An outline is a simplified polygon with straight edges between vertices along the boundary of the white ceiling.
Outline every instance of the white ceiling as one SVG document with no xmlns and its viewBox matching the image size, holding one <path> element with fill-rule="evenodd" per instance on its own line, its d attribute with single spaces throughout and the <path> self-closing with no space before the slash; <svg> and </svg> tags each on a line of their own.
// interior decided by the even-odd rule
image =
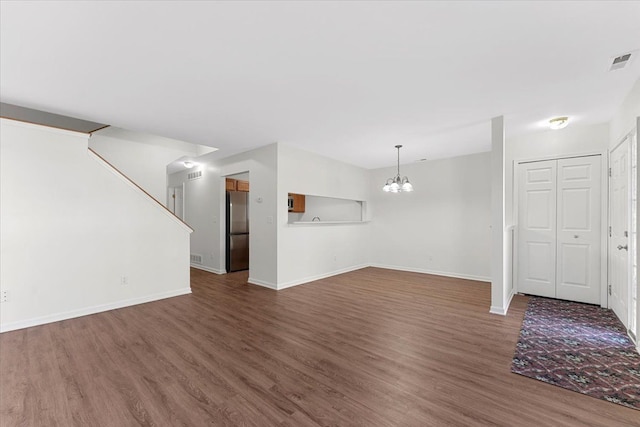
<svg viewBox="0 0 640 427">
<path fill-rule="evenodd" d="M 489 121 L 492 116 L 505 115 L 508 135 L 538 130 L 541 122 L 557 115 L 571 115 L 575 126 L 608 121 L 640 75 L 639 58 L 623 70 L 608 72 L 612 57 L 640 48 L 640 2 L 170 2 L 1 2 L 0 89 L 1 101 L 219 148 L 222 157 L 277 141 L 368 168 L 394 165 L 396 144 L 403 144 L 402 163 L 424 158 L 432 159 L 489 150 Z"/>
</svg>

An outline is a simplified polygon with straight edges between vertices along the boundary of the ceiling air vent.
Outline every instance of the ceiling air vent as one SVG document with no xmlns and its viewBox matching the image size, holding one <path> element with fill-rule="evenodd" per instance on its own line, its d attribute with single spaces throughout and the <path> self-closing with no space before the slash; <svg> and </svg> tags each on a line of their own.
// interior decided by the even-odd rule
<svg viewBox="0 0 640 427">
<path fill-rule="evenodd" d="M 198 179 L 202 177 L 202 171 L 196 171 L 192 172 L 189 172 L 187 176 L 188 180 L 193 180 Z"/>
<path fill-rule="evenodd" d="M 621 55 L 613 59 L 610 69 L 610 71 L 612 71 L 624 68 L 630 61 L 631 57 L 631 53 L 626 53 L 628 54 Z"/>
</svg>

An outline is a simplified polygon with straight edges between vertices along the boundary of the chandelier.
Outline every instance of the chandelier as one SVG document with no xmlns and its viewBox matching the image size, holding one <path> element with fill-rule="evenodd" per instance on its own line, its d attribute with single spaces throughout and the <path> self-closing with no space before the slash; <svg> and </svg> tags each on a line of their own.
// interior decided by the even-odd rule
<svg viewBox="0 0 640 427">
<path fill-rule="evenodd" d="M 400 192 L 409 192 L 413 191 L 413 187 L 409 180 L 406 176 L 402 177 L 400 175 L 400 149 L 403 145 L 397 145 L 394 147 L 398 150 L 397 159 L 397 174 L 395 177 L 387 179 L 386 183 L 383 188 L 383 192 L 391 192 L 395 193 Z"/>
</svg>

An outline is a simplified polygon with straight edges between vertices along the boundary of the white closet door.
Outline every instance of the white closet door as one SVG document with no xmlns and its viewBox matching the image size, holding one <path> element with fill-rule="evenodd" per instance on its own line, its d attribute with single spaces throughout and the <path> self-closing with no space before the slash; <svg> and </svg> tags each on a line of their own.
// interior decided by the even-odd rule
<svg viewBox="0 0 640 427">
<path fill-rule="evenodd" d="M 600 304 L 601 208 L 601 183 L 600 179 L 601 163 L 601 156 L 592 156 L 557 160 L 557 252 L 556 298 L 595 304 Z"/>
<path fill-rule="evenodd" d="M 556 297 L 556 160 L 551 160 L 531 163 L 521 164 L 518 170 L 518 225 L 518 292 L 542 296 Z"/>
</svg>

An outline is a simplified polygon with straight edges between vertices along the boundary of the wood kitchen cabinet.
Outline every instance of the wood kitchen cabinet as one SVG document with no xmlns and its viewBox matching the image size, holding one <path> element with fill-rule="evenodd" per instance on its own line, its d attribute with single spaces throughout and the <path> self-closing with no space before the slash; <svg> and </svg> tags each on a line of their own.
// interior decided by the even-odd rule
<svg viewBox="0 0 640 427">
<path fill-rule="evenodd" d="M 290 193 L 288 194 L 289 202 L 289 207 L 288 212 L 297 213 L 305 213 L 305 195 Z"/>
<path fill-rule="evenodd" d="M 226 191 L 234 191 L 249 192 L 249 181 L 238 180 L 230 178 L 226 178 Z"/>
<path fill-rule="evenodd" d="M 236 191 L 247 192 L 249 192 L 249 183 L 248 181 L 238 180 L 236 182 Z"/>
</svg>

